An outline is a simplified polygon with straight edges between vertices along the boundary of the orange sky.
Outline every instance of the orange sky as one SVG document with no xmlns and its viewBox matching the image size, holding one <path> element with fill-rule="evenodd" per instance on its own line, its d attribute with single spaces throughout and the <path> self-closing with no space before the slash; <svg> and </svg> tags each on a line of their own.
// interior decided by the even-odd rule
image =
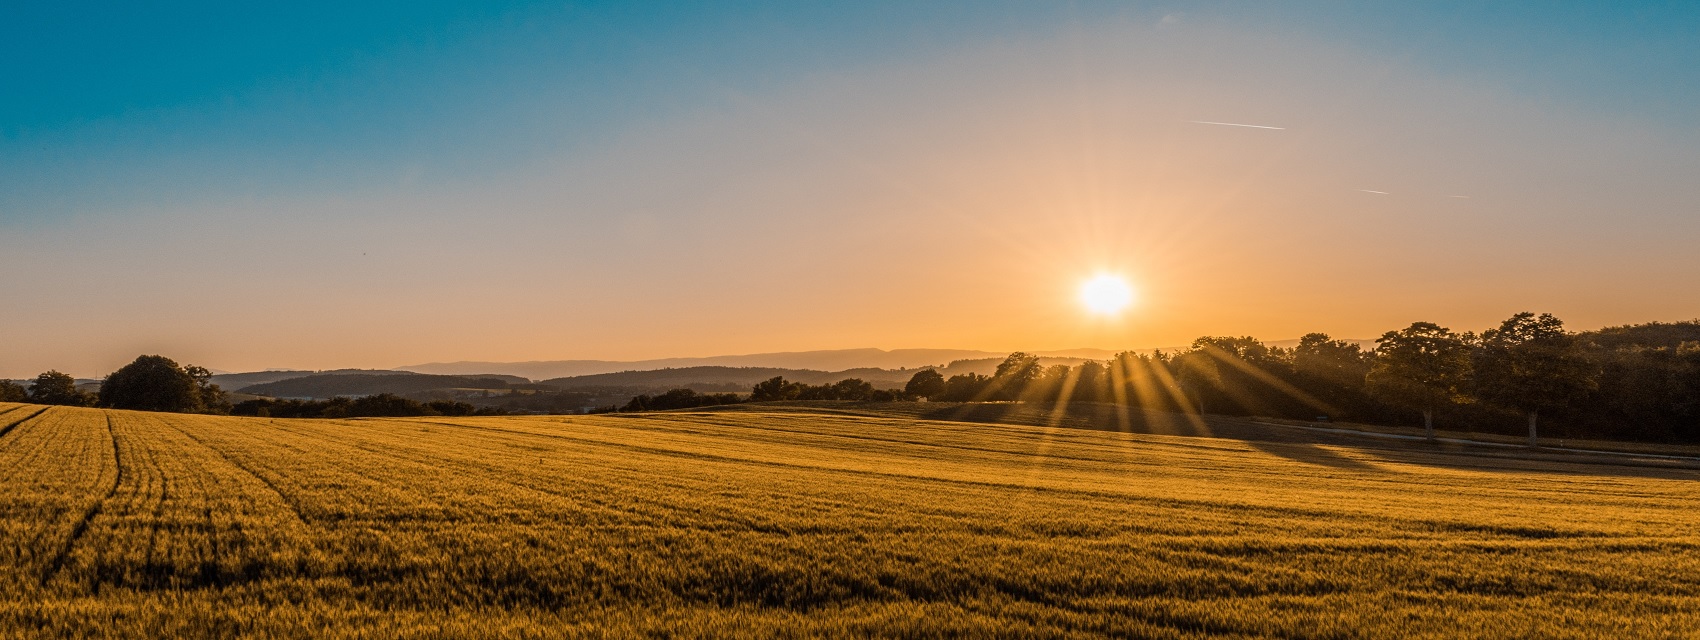
<svg viewBox="0 0 1700 640">
<path fill-rule="evenodd" d="M 1325 41 L 1216 26 L 1114 23 L 966 46 L 923 59 L 855 65 L 634 123 L 596 142 L 495 176 L 420 177 L 411 171 L 340 188 L 246 197 L 194 194 L 7 231 L 0 244 L 13 279 L 4 290 L 2 376 L 27 377 L 50 367 L 95 377 L 145 352 L 220 369 L 378 367 L 451 360 L 624 359 L 860 347 L 945 347 L 995 350 L 1174 346 L 1210 333 L 1288 339 L 1312 331 L 1365 339 L 1420 319 L 1479 331 L 1520 310 L 1556 313 L 1574 328 L 1700 317 L 1700 265 L 1692 248 L 1700 233 L 1700 138 L 1695 131 L 1511 93 L 1489 78 L 1450 76 Z M 1081 280 L 1102 271 L 1125 274 L 1139 292 L 1139 303 L 1114 320 L 1084 314 L 1074 295 Z M 1227 127 L 1193 121 L 1253 123 L 1282 129 Z"/>
</svg>

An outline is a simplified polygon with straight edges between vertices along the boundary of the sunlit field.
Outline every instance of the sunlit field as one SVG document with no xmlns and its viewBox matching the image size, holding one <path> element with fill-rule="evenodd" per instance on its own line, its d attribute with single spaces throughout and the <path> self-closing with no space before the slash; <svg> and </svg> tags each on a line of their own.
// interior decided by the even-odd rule
<svg viewBox="0 0 1700 640">
<path fill-rule="evenodd" d="M 1135 415 L 1058 421 L 1079 428 L 949 421 L 948 410 L 777 408 L 637 415 L 329 420 L 275 420 L 0 404 L 0 637 L 178 636 L 393 637 L 727 636 L 1076 637 L 1673 637 L 1700 634 L 1700 474 L 1686 469 L 1571 463 L 1336 437 L 1237 423 Z"/>
</svg>

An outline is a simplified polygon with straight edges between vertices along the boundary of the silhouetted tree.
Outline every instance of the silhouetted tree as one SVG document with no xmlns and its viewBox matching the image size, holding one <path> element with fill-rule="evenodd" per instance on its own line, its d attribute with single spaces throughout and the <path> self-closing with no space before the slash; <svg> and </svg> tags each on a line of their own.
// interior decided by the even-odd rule
<svg viewBox="0 0 1700 640">
<path fill-rule="evenodd" d="M 195 377 L 173 360 L 157 355 L 143 355 L 109 375 L 101 385 L 99 396 L 101 406 L 119 409 L 168 412 L 196 412 L 203 408 L 201 389 Z"/>
<path fill-rule="evenodd" d="M 1354 413 L 1363 411 L 1367 403 L 1365 380 L 1371 367 L 1371 359 L 1357 343 L 1331 339 L 1326 333 L 1310 333 L 1301 337 L 1298 345 L 1292 351 L 1293 381 L 1295 385 L 1332 406 Z"/>
<path fill-rule="evenodd" d="M 754 386 L 749 400 L 753 402 L 790 400 L 796 399 L 799 390 L 797 384 L 786 381 L 782 376 L 776 376 Z"/>
<path fill-rule="evenodd" d="M 1463 388 L 1467 383 L 1470 372 L 1470 349 L 1464 338 L 1444 327 L 1428 322 L 1417 322 L 1402 330 L 1387 332 L 1377 340 L 1378 346 L 1366 383 L 1370 392 L 1378 398 L 1395 405 L 1420 411 L 1424 417 L 1425 436 L 1434 438 L 1433 413 L 1438 406 L 1463 399 Z"/>
<path fill-rule="evenodd" d="M 433 411 L 440 415 L 447 416 L 468 416 L 478 413 L 478 408 L 471 404 L 457 401 L 440 400 L 427 402 L 426 406 Z"/>
<path fill-rule="evenodd" d="M 702 394 L 687 388 L 671 389 L 657 396 L 641 395 L 634 397 L 620 410 L 624 412 L 651 411 L 692 408 L 739 403 L 744 400 L 735 393 Z"/>
<path fill-rule="evenodd" d="M 0 402 L 27 402 L 29 399 L 28 392 L 23 386 L 9 380 L 0 380 Z"/>
<path fill-rule="evenodd" d="M 1206 351 L 1198 350 L 1176 355 L 1170 363 L 1175 371 L 1173 376 L 1183 395 L 1191 399 L 1196 406 L 1198 413 L 1203 414 L 1206 410 L 1205 398 L 1216 393 L 1221 389 L 1222 379 L 1217 360 Z"/>
<path fill-rule="evenodd" d="M 914 374 L 905 385 L 904 392 L 911 396 L 932 399 L 942 393 L 945 389 L 945 379 L 939 372 L 933 369 L 922 369 Z"/>
<path fill-rule="evenodd" d="M 231 406 L 224 391 L 218 385 L 211 382 L 212 372 L 206 368 L 195 365 L 186 365 L 184 370 L 195 382 L 201 403 L 200 412 L 214 414 L 226 414 L 230 412 Z"/>
<path fill-rule="evenodd" d="M 1038 356 L 1020 352 L 1014 352 L 998 365 L 990 382 L 989 388 L 991 399 L 1004 400 L 1019 400 L 1031 383 L 1044 375 L 1044 369 Z"/>
<path fill-rule="evenodd" d="M 1528 419 L 1528 442 L 1531 447 L 1537 446 L 1537 420 L 1540 411 L 1560 409 L 1596 386 L 1594 368 L 1577 347 L 1574 337 L 1564 330 L 1562 321 L 1550 314 L 1535 315 L 1531 312 L 1521 312 L 1504 321 L 1500 327 L 1483 332 L 1480 349 L 1475 352 L 1474 369 L 1477 394 L 1483 399 L 1521 410 Z"/>
<path fill-rule="evenodd" d="M 77 389 L 75 380 L 72 376 L 53 370 L 39 374 L 29 389 L 29 398 L 31 402 L 41 404 L 77 406 L 90 406 L 95 403 L 93 395 Z"/>
<path fill-rule="evenodd" d="M 1067 402 L 1102 402 L 1110 399 L 1109 377 L 1109 368 L 1103 363 L 1096 361 L 1087 361 L 1070 370 L 1061 388 L 1067 389 L 1068 397 L 1058 399 Z"/>
<path fill-rule="evenodd" d="M 857 378 L 851 378 L 842 380 L 831 385 L 831 391 L 832 399 L 838 400 L 865 401 L 870 399 L 874 391 L 872 384 Z"/>
<path fill-rule="evenodd" d="M 934 399 L 955 402 L 965 402 L 985 400 L 992 378 L 970 372 L 951 376 L 945 383 L 945 389 Z"/>
</svg>

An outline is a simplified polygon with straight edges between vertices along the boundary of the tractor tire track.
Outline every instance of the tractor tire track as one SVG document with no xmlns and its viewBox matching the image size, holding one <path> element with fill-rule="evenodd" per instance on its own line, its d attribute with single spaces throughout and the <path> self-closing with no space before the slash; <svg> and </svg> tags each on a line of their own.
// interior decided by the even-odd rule
<svg viewBox="0 0 1700 640">
<path fill-rule="evenodd" d="M 236 468 L 257 480 L 269 489 L 290 510 L 296 521 L 306 526 L 310 526 L 300 504 L 283 491 L 270 479 L 260 474 L 227 453 L 213 446 L 182 428 L 163 419 L 161 422 L 215 454 Z"/>
<path fill-rule="evenodd" d="M 106 414 L 105 418 L 113 450 L 113 457 L 115 472 L 113 483 L 102 497 L 91 505 L 76 524 L 40 578 L 40 586 L 45 587 L 62 569 L 75 545 L 87 532 L 93 520 L 101 513 L 103 505 L 115 496 L 124 479 L 124 467 L 122 454 L 110 414 Z"/>
<path fill-rule="evenodd" d="M 2 439 L 17 427 L 30 420 L 48 411 L 51 407 L 44 406 L 30 414 L 12 421 L 0 427 L 0 439 Z M 4 446 L 5 442 L 0 442 L 0 446 Z M 14 412 L 8 412 L 11 416 Z"/>
</svg>

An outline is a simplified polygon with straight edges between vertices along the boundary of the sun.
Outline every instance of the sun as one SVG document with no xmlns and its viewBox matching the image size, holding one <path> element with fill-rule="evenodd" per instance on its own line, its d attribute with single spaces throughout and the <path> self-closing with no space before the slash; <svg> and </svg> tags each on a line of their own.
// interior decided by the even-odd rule
<svg viewBox="0 0 1700 640">
<path fill-rule="evenodd" d="M 1101 315 L 1114 315 L 1119 313 L 1133 302 L 1133 290 L 1124 278 L 1111 274 L 1100 274 L 1084 282 L 1080 287 L 1079 296 L 1081 301 L 1090 312 Z"/>
</svg>

